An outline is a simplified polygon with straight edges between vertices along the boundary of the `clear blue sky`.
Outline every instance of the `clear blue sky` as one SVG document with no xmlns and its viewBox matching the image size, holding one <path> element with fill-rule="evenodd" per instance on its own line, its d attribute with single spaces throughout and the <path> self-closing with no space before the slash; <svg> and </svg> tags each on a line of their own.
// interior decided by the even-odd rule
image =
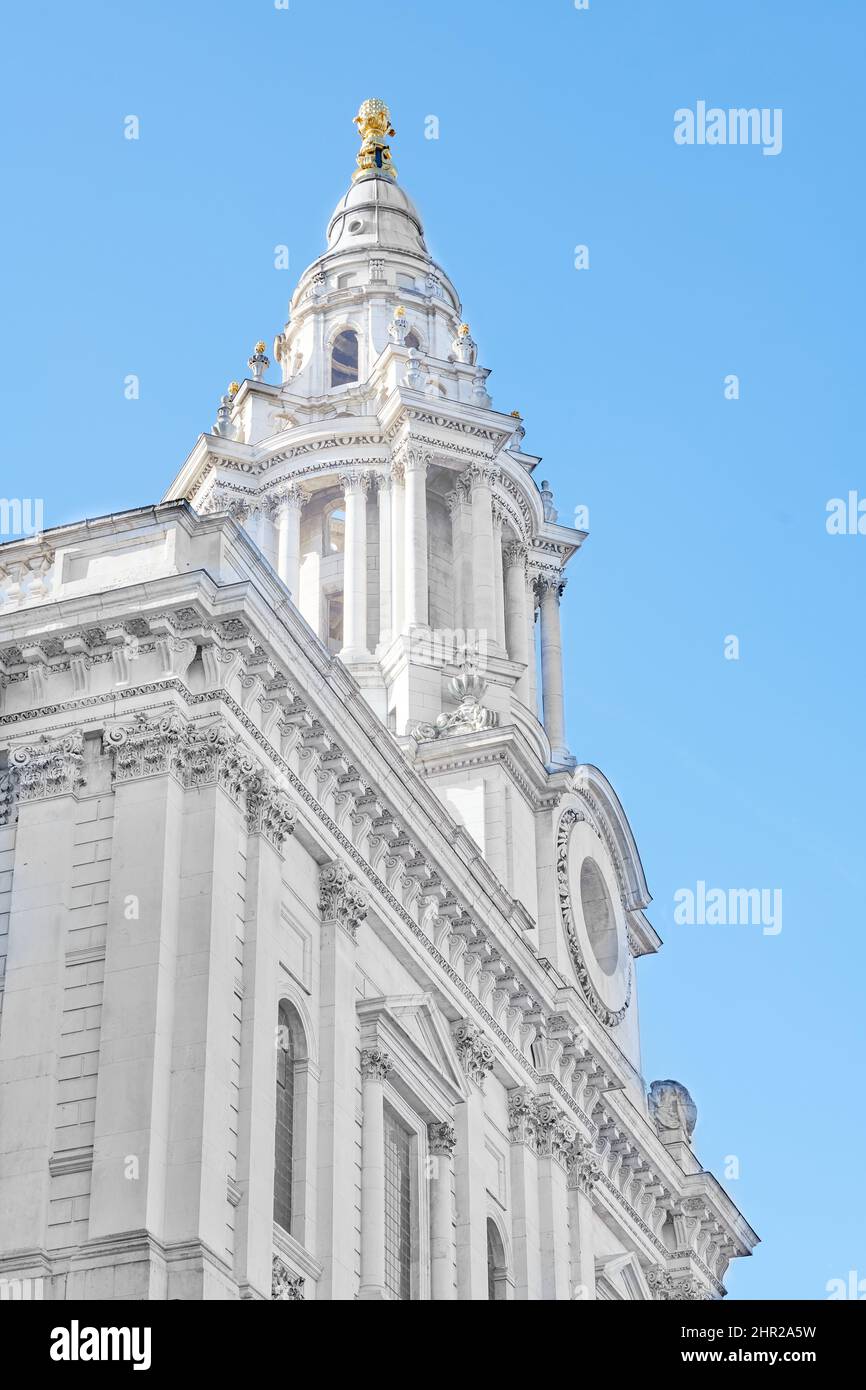
<svg viewBox="0 0 866 1390">
<path fill-rule="evenodd" d="M 719 1176 L 730 1153 L 742 1167 L 729 1189 L 765 1243 L 729 1273 L 733 1297 L 824 1297 L 826 1281 L 866 1267 L 860 1170 L 866 1139 L 863 1110 L 864 588 L 866 537 L 828 537 L 826 500 L 866 486 L 863 443 L 862 70 L 866 8 L 859 0 L 665 0 L 594 0 L 580 13 L 570 0 L 352 4 L 347 0 L 269 0 L 16 5 L 5 18 L 0 95 L 3 176 L 0 494 L 45 497 L 45 525 L 158 500 L 259 336 L 271 341 L 299 271 L 322 249 L 326 219 L 348 182 L 357 142 L 351 118 L 367 95 L 390 101 L 400 178 L 421 207 L 431 249 L 458 285 L 497 406 L 524 412 L 527 448 L 542 454 L 564 520 L 587 504 L 592 535 L 574 564 L 565 604 L 570 741 L 580 758 L 601 765 L 618 790 L 640 845 L 664 950 L 639 968 L 646 1076 L 682 1079 L 698 1104 L 697 1152 Z M 703 99 L 711 105 L 783 108 L 783 150 L 675 145 L 673 112 Z M 783 929 L 675 925 L 673 893 L 701 880 L 712 886 L 782 888 Z M 275 244 L 289 244 L 290 273 L 273 269 Z M 126 374 L 140 376 L 140 400 L 123 399 Z M 140 117 L 140 141 L 122 138 L 126 115 Z M 726 374 L 740 376 L 741 399 L 724 400 Z M 577 243 L 590 247 L 590 270 L 572 268 Z M 724 660 L 725 635 L 739 636 L 740 661 Z M 439 117 L 440 139 L 424 139 L 425 116 Z"/>
</svg>

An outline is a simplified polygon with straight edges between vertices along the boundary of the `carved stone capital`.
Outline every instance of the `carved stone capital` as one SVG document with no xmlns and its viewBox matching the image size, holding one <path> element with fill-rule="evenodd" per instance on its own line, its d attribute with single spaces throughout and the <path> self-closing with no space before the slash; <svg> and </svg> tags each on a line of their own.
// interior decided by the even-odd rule
<svg viewBox="0 0 866 1390">
<path fill-rule="evenodd" d="M 491 488 L 501 479 L 501 470 L 498 466 L 486 461 L 479 461 L 470 465 L 462 476 L 473 491 L 477 488 Z"/>
<path fill-rule="evenodd" d="M 538 1155 L 554 1157 L 565 1167 L 569 1166 L 577 1136 L 577 1129 L 561 1109 L 553 1102 L 547 1098 L 536 1101 L 536 1142 Z"/>
<path fill-rule="evenodd" d="M 171 773 L 182 781 L 184 772 L 183 749 L 189 737 L 186 721 L 175 711 L 170 711 L 153 720 L 141 712 L 131 722 L 108 725 L 103 732 L 103 750 L 114 756 L 114 783 L 120 783 L 155 774 Z"/>
<path fill-rule="evenodd" d="M 568 1164 L 569 1178 L 569 1186 L 589 1196 L 601 1177 L 602 1170 L 599 1158 L 586 1144 L 579 1140 L 573 1146 Z"/>
<path fill-rule="evenodd" d="M 536 574 L 533 581 L 533 586 L 540 603 L 554 598 L 558 603 L 564 592 L 566 585 L 566 577 L 559 571 L 549 571 L 545 570 Z"/>
<path fill-rule="evenodd" d="M 451 1158 L 456 1142 L 456 1136 L 454 1125 L 449 1121 L 436 1121 L 428 1124 L 428 1143 L 430 1152 L 433 1156 Z"/>
<path fill-rule="evenodd" d="M 534 1095 L 525 1088 L 518 1088 L 508 1092 L 508 1131 L 512 1142 L 525 1144 L 534 1150 L 536 1149 L 539 1122 L 537 1104 Z"/>
<path fill-rule="evenodd" d="M 14 774 L 17 784 L 18 799 L 20 803 L 64 795 L 75 795 L 86 780 L 83 770 L 83 735 L 79 732 L 56 739 L 43 735 L 35 743 L 14 747 L 9 751 L 9 770 Z"/>
<path fill-rule="evenodd" d="M 301 486 L 293 483 L 277 490 L 274 495 L 275 509 L 278 517 L 283 512 L 293 510 L 301 513 L 309 499 L 308 495 Z"/>
<path fill-rule="evenodd" d="M 352 872 L 341 861 L 333 861 L 320 868 L 320 896 L 319 907 L 325 921 L 339 922 L 355 939 L 359 926 L 367 916 L 368 898 Z"/>
<path fill-rule="evenodd" d="M 504 546 L 503 551 L 506 567 L 520 567 L 526 574 L 528 559 L 528 548 L 520 541 L 511 541 Z"/>
<path fill-rule="evenodd" d="M 361 1076 L 384 1082 L 393 1069 L 393 1062 L 391 1056 L 386 1050 L 379 1048 L 364 1048 L 361 1053 Z"/>
<path fill-rule="evenodd" d="M 371 482 L 371 477 L 369 473 L 364 471 L 355 472 L 342 474 L 339 479 L 340 485 L 347 496 L 354 493 L 365 494 L 370 490 Z"/>
<path fill-rule="evenodd" d="M 246 789 L 247 827 L 250 835 L 261 834 L 278 850 L 282 849 L 285 839 L 294 832 L 296 821 L 292 804 L 287 794 L 279 788 L 266 773 L 253 778 Z"/>
<path fill-rule="evenodd" d="M 692 1276 L 674 1274 L 661 1265 L 656 1265 L 646 1271 L 646 1278 L 655 1299 L 661 1301 L 708 1301 L 712 1299 L 712 1293 Z"/>
<path fill-rule="evenodd" d="M 465 1075 L 483 1089 L 485 1076 L 493 1069 L 494 1059 L 493 1050 L 481 1029 L 467 1019 L 462 1019 L 452 1025 L 452 1037 L 458 1057 Z"/>
<path fill-rule="evenodd" d="M 425 474 L 430 460 L 428 454 L 418 449 L 407 448 L 401 452 L 401 457 L 404 473 L 415 472 Z"/>
<path fill-rule="evenodd" d="M 304 1297 L 305 1278 L 301 1275 L 296 1275 L 275 1255 L 272 1260 L 272 1279 L 271 1298 L 275 1301 L 303 1301 Z"/>
</svg>

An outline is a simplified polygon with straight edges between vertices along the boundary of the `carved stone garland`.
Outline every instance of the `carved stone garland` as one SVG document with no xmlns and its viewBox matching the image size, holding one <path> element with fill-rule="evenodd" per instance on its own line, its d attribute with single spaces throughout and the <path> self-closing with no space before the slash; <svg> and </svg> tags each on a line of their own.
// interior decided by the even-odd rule
<svg viewBox="0 0 866 1390">
<path fill-rule="evenodd" d="M 570 808 L 564 813 L 560 821 L 557 834 L 556 867 L 557 889 L 562 920 L 573 964 L 584 996 L 595 1014 L 605 1026 L 614 1027 L 621 1023 L 627 1012 L 631 999 L 633 980 L 633 972 L 630 959 L 626 997 L 623 1006 L 616 1010 L 609 1009 L 597 993 L 581 949 L 575 925 L 568 875 L 568 859 L 570 830 L 575 823 L 587 820 L 584 814 L 580 809 Z"/>
</svg>

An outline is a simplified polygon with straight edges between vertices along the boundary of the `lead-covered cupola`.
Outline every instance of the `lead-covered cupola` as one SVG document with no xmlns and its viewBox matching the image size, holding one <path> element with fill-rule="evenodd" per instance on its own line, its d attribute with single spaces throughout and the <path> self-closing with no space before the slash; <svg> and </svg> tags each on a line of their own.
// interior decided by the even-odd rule
<svg viewBox="0 0 866 1390">
<path fill-rule="evenodd" d="M 415 205 L 399 183 L 388 140 L 394 134 L 387 105 L 376 98 L 364 101 L 355 120 L 362 140 L 352 181 L 328 222 L 326 251 L 303 272 L 289 305 L 289 320 L 273 346 L 284 383 L 300 394 L 314 397 L 368 378 L 377 359 L 392 339 L 432 360 L 447 360 L 461 331 L 461 306 L 456 290 L 427 249 L 422 222 Z"/>
</svg>

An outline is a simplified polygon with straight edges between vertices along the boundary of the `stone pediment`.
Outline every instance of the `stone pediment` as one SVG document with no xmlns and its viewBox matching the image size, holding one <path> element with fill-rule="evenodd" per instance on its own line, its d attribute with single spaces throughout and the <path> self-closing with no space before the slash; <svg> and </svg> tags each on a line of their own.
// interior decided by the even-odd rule
<svg viewBox="0 0 866 1390">
<path fill-rule="evenodd" d="M 431 995 L 420 993 L 416 995 L 382 997 L 360 1001 L 357 1007 L 361 1030 L 361 1048 L 384 1049 L 389 1055 L 394 1067 L 392 1078 L 397 1088 L 411 1095 L 414 1102 L 437 1115 L 443 1105 L 452 1105 L 466 1099 L 467 1083 L 449 1033 Z"/>
<path fill-rule="evenodd" d="M 596 1285 L 599 1298 L 612 1301 L 651 1301 L 653 1295 L 637 1256 L 630 1251 L 618 1255 L 597 1257 L 595 1261 Z"/>
</svg>

